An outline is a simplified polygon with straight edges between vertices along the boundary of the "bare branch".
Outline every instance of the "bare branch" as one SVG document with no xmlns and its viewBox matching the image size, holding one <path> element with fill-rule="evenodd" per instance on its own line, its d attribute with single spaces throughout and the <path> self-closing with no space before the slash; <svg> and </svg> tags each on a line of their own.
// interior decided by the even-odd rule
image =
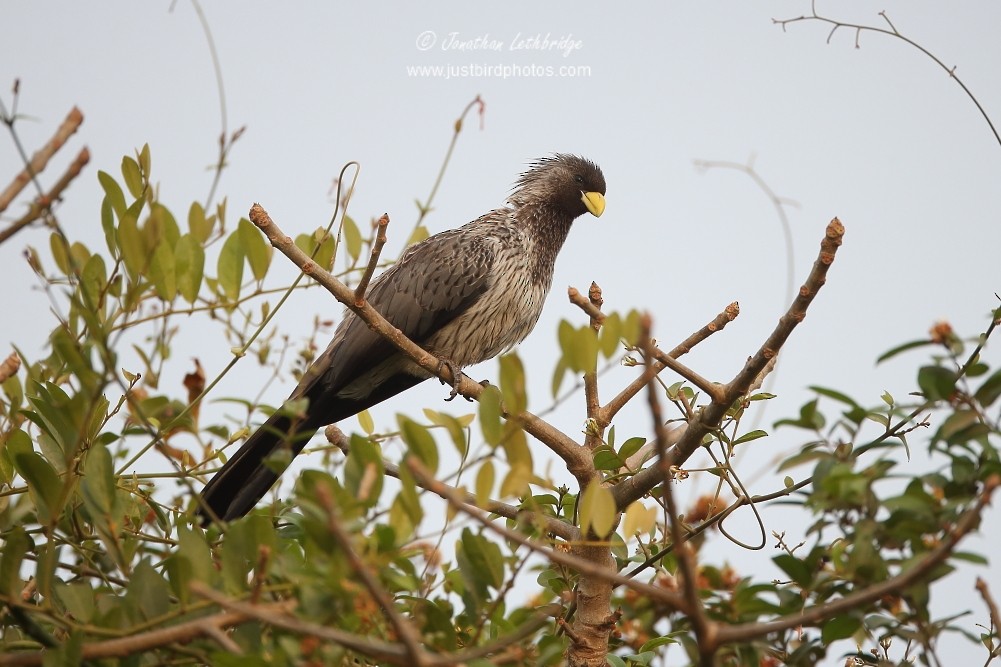
<svg viewBox="0 0 1001 667">
<path fill-rule="evenodd" d="M 722 329 L 739 315 L 739 306 L 737 302 L 732 302 L 709 323 L 692 334 L 666 354 L 670 357 L 676 359 L 691 351 L 695 346 Z M 653 364 L 639 377 L 634 380 L 599 411 L 598 423 L 606 426 L 611 423 L 617 413 L 649 382 L 651 373 L 656 374 L 666 367 L 662 364 Z"/>
<path fill-rule="evenodd" d="M 421 348 L 390 323 L 368 303 L 356 303 L 353 291 L 315 263 L 277 226 L 260 204 L 254 204 L 249 213 L 250 220 L 261 229 L 273 245 L 301 269 L 305 275 L 313 278 L 368 325 L 426 371 L 450 384 L 454 384 L 450 369 L 435 357 Z M 572 474 L 584 474 L 593 467 L 587 451 L 563 433 L 535 415 L 526 411 L 515 415 L 504 414 L 507 418 L 516 420 L 526 431 L 548 447 L 564 460 Z M 478 399 L 484 386 L 459 373 L 458 384 L 459 393 L 469 398 Z"/>
<path fill-rule="evenodd" d="M 299 634 L 312 636 L 335 643 L 362 654 L 389 664 L 400 665 L 408 665 L 409 656 L 403 648 L 395 644 L 371 639 L 333 628 L 313 623 L 288 613 L 290 605 L 286 604 L 277 608 L 276 605 L 258 605 L 232 599 L 200 582 L 194 581 L 190 586 L 192 592 L 211 601 L 228 610 L 245 618 L 251 618 Z"/>
<path fill-rule="evenodd" d="M 697 568 L 693 552 L 687 543 L 681 529 L 678 510 L 673 494 L 674 477 L 668 457 L 668 434 L 662 417 L 659 400 L 659 386 L 651 376 L 648 386 L 648 400 L 657 446 L 658 463 L 655 467 L 659 470 L 662 482 L 661 486 L 667 512 L 672 545 L 677 556 L 684 594 L 688 607 L 688 616 L 695 632 L 700 655 L 700 664 L 706 667 L 712 667 L 714 654 L 717 646 L 715 639 L 717 632 L 716 624 L 707 618 L 699 596 L 697 580 Z M 651 337 L 651 320 L 648 314 L 643 316 L 641 345 L 644 350 L 647 366 L 652 364 L 656 353 Z M 662 363 L 673 360 L 663 354 Z"/>
<path fill-rule="evenodd" d="M 30 161 L 14 180 L 0 195 L 0 212 L 3 212 L 31 180 L 43 171 L 51 158 L 79 128 L 84 118 L 82 112 L 74 106 L 50 140 L 39 150 L 32 157 Z M 15 119 L 11 117 L 2 119 L 11 128 Z"/>
<path fill-rule="evenodd" d="M 780 350 L 797 325 L 805 318 L 807 310 L 818 292 L 825 282 L 827 273 L 843 240 L 844 225 L 835 217 L 827 226 L 818 256 L 808 277 L 798 295 L 759 350 L 750 358 L 743 369 L 725 386 L 720 400 L 715 400 L 701 410 L 695 420 L 689 422 L 686 432 L 668 455 L 670 465 L 680 466 L 702 445 L 703 436 L 718 427 L 730 406 L 741 396 L 745 394 Z M 617 485 L 611 490 L 620 510 L 647 493 L 660 482 L 660 475 L 655 466 L 642 471 Z"/>
<path fill-rule="evenodd" d="M 885 12 L 878 13 L 889 25 L 890 29 L 844 22 L 818 15 L 814 9 L 811 16 L 801 16 L 789 19 L 772 19 L 773 24 L 780 25 L 785 32 L 787 24 L 810 21 L 817 21 L 833 26 L 827 40 L 829 44 L 835 32 L 842 27 L 856 30 L 855 48 L 860 48 L 860 37 L 862 32 L 867 31 L 886 35 L 901 40 L 924 54 L 949 75 L 962 89 L 967 96 L 974 104 L 988 125 L 997 143 L 1001 146 L 1001 136 L 979 101 L 965 84 L 955 73 L 956 68 L 948 66 L 930 51 L 918 43 L 898 32 Z"/>
<path fill-rule="evenodd" d="M 993 598 L 986 582 L 982 578 L 977 577 L 975 587 L 988 607 L 991 620 L 992 628 L 994 633 L 1001 633 L 1001 613 L 996 603 Z"/>
<path fill-rule="evenodd" d="M 356 302 L 361 302 L 365 297 L 367 289 L 376 268 L 383 248 L 387 240 L 386 230 L 389 223 L 389 215 L 385 213 L 378 219 L 376 238 L 372 248 L 369 262 L 363 275 L 355 290 L 355 298 Z"/>
<path fill-rule="evenodd" d="M 229 611 L 200 618 L 180 624 L 125 637 L 103 641 L 83 644 L 81 648 L 81 656 L 85 661 L 127 656 L 176 643 L 184 643 L 205 637 L 217 639 L 221 628 L 230 627 L 254 620 L 256 616 L 235 611 Z M 43 664 L 45 652 L 19 652 L 0 655 L 0 667 L 15 666 L 34 666 Z M 271 615 L 287 610 L 291 605 L 285 602 L 254 607 L 260 614 Z"/>
<path fill-rule="evenodd" d="M 46 194 L 38 197 L 32 204 L 27 213 L 8 227 L 0 232 L 0 245 L 23 228 L 41 217 L 50 210 L 52 204 L 60 198 L 63 192 L 80 173 L 85 165 L 89 162 L 90 157 L 89 150 L 85 147 L 79 153 L 60 178 Z"/>
</svg>

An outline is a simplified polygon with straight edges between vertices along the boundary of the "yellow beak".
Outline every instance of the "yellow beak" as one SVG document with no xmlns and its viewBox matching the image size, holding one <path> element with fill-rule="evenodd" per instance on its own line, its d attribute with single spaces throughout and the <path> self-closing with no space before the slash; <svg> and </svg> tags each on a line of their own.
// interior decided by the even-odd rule
<svg viewBox="0 0 1001 667">
<path fill-rule="evenodd" d="M 596 217 L 600 217 L 605 209 L 605 198 L 600 192 L 582 192 L 582 199 L 588 211 Z"/>
</svg>

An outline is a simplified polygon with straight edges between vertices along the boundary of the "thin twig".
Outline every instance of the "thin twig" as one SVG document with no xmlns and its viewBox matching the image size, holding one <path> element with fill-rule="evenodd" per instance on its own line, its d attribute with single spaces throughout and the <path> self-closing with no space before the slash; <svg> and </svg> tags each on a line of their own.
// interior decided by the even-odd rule
<svg viewBox="0 0 1001 667">
<path fill-rule="evenodd" d="M 993 598 L 986 582 L 981 578 L 977 576 L 975 587 L 980 594 L 985 604 L 987 605 L 991 619 L 992 629 L 995 634 L 1001 633 L 1001 614 L 997 605 Z"/>
<path fill-rule="evenodd" d="M 757 622 L 719 627 L 718 644 L 744 642 L 800 626 L 813 626 L 850 611 L 866 608 L 868 604 L 885 596 L 898 593 L 926 577 L 951 555 L 960 541 L 980 524 L 982 513 L 1001 481 L 998 476 L 992 476 L 986 483 L 976 502 L 960 516 L 952 530 L 948 531 L 939 544 L 915 562 L 910 564 L 905 571 L 880 583 L 827 603 L 810 606 L 800 612 L 777 621 L 762 623 Z"/>
<path fill-rule="evenodd" d="M 419 633 L 397 610 L 392 599 L 364 564 L 355 551 L 348 536 L 341 525 L 333 499 L 327 487 L 319 486 L 316 498 L 327 514 L 327 529 L 338 544 L 349 565 L 389 620 L 406 649 L 409 664 L 421 667 L 426 666 L 428 657 L 423 649 Z"/>
<path fill-rule="evenodd" d="M 376 269 L 383 248 L 387 241 L 386 229 L 389 223 L 389 217 L 386 212 L 378 219 L 376 238 L 372 248 L 369 262 L 364 273 L 355 290 L 355 301 L 360 302 L 364 299 L 370 282 Z"/>
<path fill-rule="evenodd" d="M 673 371 L 696 386 L 705 393 L 714 401 L 721 401 L 723 398 L 723 387 L 706 379 L 690 368 L 674 359 L 655 346 L 651 346 L 649 353 L 659 362 L 665 367 Z M 648 362 L 647 367 L 649 368 L 651 362 Z M 648 370 L 648 375 L 652 372 Z"/>
<path fill-rule="evenodd" d="M 679 570 L 682 576 L 683 591 L 688 607 L 687 615 L 692 623 L 700 655 L 700 664 L 704 667 L 711 667 L 716 649 L 716 624 L 707 618 L 699 596 L 697 570 L 693 551 L 685 540 L 681 528 L 678 509 L 673 494 L 674 477 L 668 455 L 667 433 L 660 409 L 658 385 L 652 377 L 648 385 L 648 403 L 657 445 L 658 462 L 656 467 L 660 472 L 663 497 L 667 512 L 671 541 L 678 558 Z M 655 353 L 651 332 L 651 320 L 649 315 L 643 315 L 641 345 L 644 350 L 647 365 L 652 364 Z"/>
<path fill-rule="evenodd" d="M 773 24 L 780 25 L 785 32 L 787 25 L 794 23 L 814 20 L 831 25 L 832 29 L 828 36 L 828 44 L 838 28 L 848 28 L 856 31 L 855 48 L 860 48 L 859 37 L 863 31 L 873 32 L 896 38 L 917 49 L 928 57 L 949 75 L 962 89 L 967 96 L 974 104 L 988 125 L 997 143 L 1001 146 L 1001 136 L 984 108 L 966 85 L 957 75 L 955 66 L 949 67 L 930 51 L 918 43 L 898 32 L 884 11 L 879 13 L 890 26 L 889 30 L 884 28 L 843 22 L 818 15 L 814 6 L 811 16 L 802 16 L 789 19 L 772 19 Z"/>
<path fill-rule="evenodd" d="M 737 302 L 732 302 L 709 323 L 692 334 L 666 354 L 670 357 L 676 359 L 688 353 L 697 345 L 713 334 L 721 330 L 739 315 L 739 306 Z M 650 379 L 650 373 L 657 374 L 666 367 L 661 364 L 653 364 L 639 377 L 635 379 L 599 411 L 599 424 L 610 424 L 618 412 L 640 391 L 645 388 Z"/>
</svg>

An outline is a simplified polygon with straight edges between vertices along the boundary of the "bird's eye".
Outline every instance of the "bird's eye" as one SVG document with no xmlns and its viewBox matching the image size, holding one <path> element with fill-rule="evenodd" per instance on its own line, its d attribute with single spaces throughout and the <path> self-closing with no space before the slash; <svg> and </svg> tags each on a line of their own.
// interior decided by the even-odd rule
<svg viewBox="0 0 1001 667">
<path fill-rule="evenodd" d="M 584 180 L 582 176 L 578 174 L 574 176 L 574 181 L 578 184 L 583 184 Z"/>
</svg>

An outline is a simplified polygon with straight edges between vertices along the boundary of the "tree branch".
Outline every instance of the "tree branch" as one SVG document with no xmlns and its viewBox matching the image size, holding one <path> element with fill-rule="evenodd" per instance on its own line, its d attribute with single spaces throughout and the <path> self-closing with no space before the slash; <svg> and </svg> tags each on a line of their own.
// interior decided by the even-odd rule
<svg viewBox="0 0 1001 667">
<path fill-rule="evenodd" d="M 123 657 L 176 643 L 184 643 L 205 637 L 214 638 L 220 628 L 230 627 L 254 620 L 255 616 L 235 611 L 229 611 L 196 619 L 172 626 L 117 639 L 82 644 L 81 655 L 84 660 L 94 660 L 117 657 Z M 46 654 L 42 651 L 29 653 L 25 652 L 0 655 L 0 667 L 15 666 L 31 666 L 42 665 Z M 272 614 L 289 609 L 289 603 L 262 605 L 258 608 L 263 614 Z"/>
<path fill-rule="evenodd" d="M 724 385 L 720 400 L 715 400 L 700 410 L 696 419 L 689 422 L 685 432 L 668 454 L 670 465 L 681 466 L 701 445 L 705 435 L 718 427 L 730 406 L 749 389 L 780 350 L 795 328 L 805 318 L 807 310 L 818 292 L 826 281 L 826 275 L 843 240 L 844 225 L 835 217 L 827 226 L 818 256 L 806 281 L 800 289 L 799 294 L 760 348 L 730 382 Z M 661 476 L 656 466 L 651 466 L 612 488 L 617 508 L 621 510 L 645 495 L 661 481 Z"/>
<path fill-rule="evenodd" d="M 63 192 L 78 175 L 89 161 L 90 157 L 89 151 L 85 146 L 55 184 L 47 193 L 38 197 L 31 205 L 27 213 L 8 227 L 0 232 L 0 245 L 27 225 L 38 219 L 46 212 L 50 210 L 52 203 L 58 200 Z"/>
<path fill-rule="evenodd" d="M 1001 479 L 996 475 L 987 480 L 975 504 L 961 515 L 955 526 L 938 545 L 905 571 L 880 583 L 834 601 L 809 607 L 798 613 L 773 622 L 765 623 L 749 623 L 719 627 L 719 644 L 747 641 L 773 633 L 801 626 L 811 626 L 852 610 L 861 609 L 884 596 L 896 593 L 921 580 L 951 555 L 960 541 L 980 524 L 981 515 L 996 489 L 1001 483 Z"/>
<path fill-rule="evenodd" d="M 0 212 L 3 212 L 31 180 L 43 171 L 50 159 L 78 129 L 84 118 L 82 112 L 74 106 L 50 140 L 32 156 L 31 160 L 0 195 Z M 4 117 L 3 122 L 12 128 L 15 118 L 8 118 Z"/>
<path fill-rule="evenodd" d="M 673 359 L 677 359 L 691 351 L 695 346 L 722 329 L 739 315 L 739 306 L 737 302 L 732 302 L 709 323 L 692 334 L 666 354 Z M 643 374 L 634 380 L 607 404 L 599 410 L 598 417 L 599 424 L 608 426 L 620 410 L 640 391 L 645 388 L 652 377 L 667 367 L 658 363 L 646 368 Z"/>
<path fill-rule="evenodd" d="M 390 323 L 366 301 L 356 304 L 354 292 L 308 257 L 274 222 L 260 204 L 254 204 L 249 211 L 249 219 L 260 228 L 274 246 L 300 268 L 304 274 L 314 279 L 351 310 L 374 331 L 382 336 L 423 369 L 448 383 L 453 384 L 452 372 L 434 356 L 421 348 Z M 591 464 L 588 452 L 566 435 L 535 415 L 525 411 L 515 415 L 504 414 L 509 419 L 514 419 L 530 434 L 548 447 L 564 460 L 571 473 L 586 471 Z M 483 386 L 460 373 L 458 379 L 458 392 L 468 398 L 478 399 L 483 390 Z"/>
</svg>

